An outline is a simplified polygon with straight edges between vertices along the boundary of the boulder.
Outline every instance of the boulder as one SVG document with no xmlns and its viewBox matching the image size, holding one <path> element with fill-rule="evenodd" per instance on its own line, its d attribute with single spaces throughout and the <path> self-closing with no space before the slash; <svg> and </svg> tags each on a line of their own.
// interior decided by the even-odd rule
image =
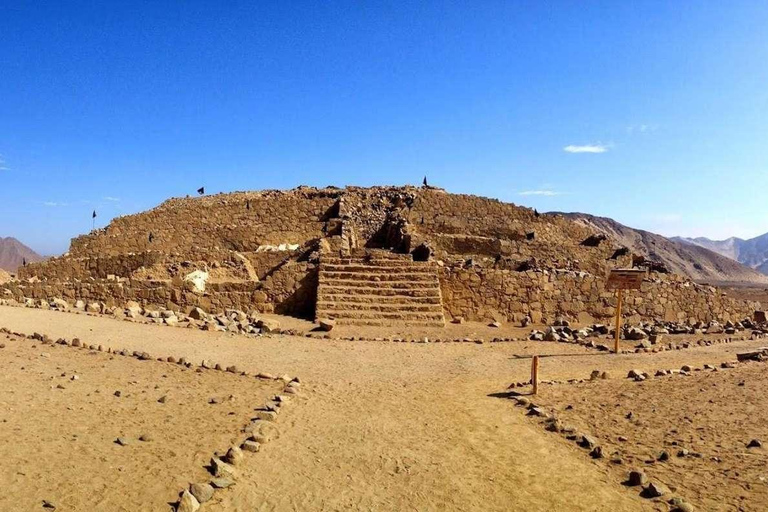
<svg viewBox="0 0 768 512">
<path fill-rule="evenodd" d="M 242 450 L 236 446 L 232 446 L 228 451 L 223 460 L 229 464 L 235 465 L 239 465 L 243 461 L 244 457 Z"/>
<path fill-rule="evenodd" d="M 196 512 L 200 507 L 200 503 L 189 491 L 185 490 L 182 494 L 176 507 L 176 512 Z"/>
<path fill-rule="evenodd" d="M 54 298 L 52 299 L 51 299 L 49 304 L 52 309 L 56 309 L 61 311 L 65 311 L 69 309 L 69 304 L 64 300 L 60 298 Z"/>
<path fill-rule="evenodd" d="M 267 319 L 260 319 L 257 323 L 257 327 L 259 327 L 263 333 L 279 333 L 280 329 L 280 324 L 277 320 Z"/>
<path fill-rule="evenodd" d="M 669 488 L 665 485 L 659 482 L 650 482 L 644 489 L 642 493 L 643 496 L 649 498 L 655 498 L 667 495 L 671 492 Z"/>
<path fill-rule="evenodd" d="M 211 471 L 214 476 L 217 477 L 233 478 L 236 474 L 234 467 L 218 458 L 219 457 L 212 457 L 210 464 Z"/>
<path fill-rule="evenodd" d="M 214 492 L 214 488 L 210 484 L 206 483 L 195 483 L 190 486 L 189 491 L 197 500 L 200 504 L 207 502 L 213 497 Z"/>
<path fill-rule="evenodd" d="M 627 485 L 632 486 L 642 486 L 647 484 L 648 479 L 645 473 L 641 470 L 632 470 L 629 474 L 627 482 Z"/>
<path fill-rule="evenodd" d="M 194 307 L 189 313 L 188 316 L 193 319 L 196 320 L 204 320 L 208 317 L 204 310 L 198 307 Z"/>
<path fill-rule="evenodd" d="M 323 318 L 318 320 L 319 326 L 321 331 L 329 332 L 330 331 L 334 328 L 336 324 L 335 320 L 327 318 Z"/>
</svg>

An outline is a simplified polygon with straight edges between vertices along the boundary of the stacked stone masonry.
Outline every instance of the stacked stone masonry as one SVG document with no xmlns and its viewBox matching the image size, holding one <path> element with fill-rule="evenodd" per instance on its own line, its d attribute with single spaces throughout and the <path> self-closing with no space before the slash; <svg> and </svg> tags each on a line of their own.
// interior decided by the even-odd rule
<svg viewBox="0 0 768 512">
<path fill-rule="evenodd" d="M 428 187 L 316 188 L 302 187 L 288 191 L 241 192 L 194 198 L 170 199 L 150 211 L 114 219 L 107 227 L 73 239 L 69 254 L 20 269 L 19 279 L 0 287 L 0 298 L 55 298 L 94 300 L 116 304 L 127 301 L 178 307 L 200 306 L 211 312 L 228 308 L 282 313 L 307 318 L 348 314 L 350 309 L 398 310 L 423 313 L 437 323 L 458 316 L 473 320 L 517 321 L 528 315 L 534 322 L 559 316 L 605 319 L 614 314 L 615 297 L 602 288 L 609 269 L 628 265 L 632 255 L 615 258 L 617 246 L 609 240 L 595 245 L 582 243 L 595 233 L 561 216 L 539 216 L 535 211 L 491 199 L 450 193 Z M 352 253 L 367 254 L 383 250 L 399 252 L 417 267 L 421 264 L 436 276 L 420 309 L 412 301 L 364 299 L 372 305 L 364 308 L 359 301 L 341 299 L 350 289 L 328 288 L 339 274 L 323 274 L 323 261 L 330 265 L 353 265 Z M 631 293 L 624 313 L 628 318 L 679 320 L 725 320 L 750 316 L 757 304 L 727 298 L 713 288 L 696 285 L 677 276 L 652 272 L 640 291 Z M 186 273 L 199 269 L 211 274 L 204 293 L 189 290 L 181 280 Z M 418 253 L 430 255 L 428 262 L 413 261 Z M 377 288 L 394 279 L 380 274 Z M 390 264 L 383 274 L 398 274 Z M 395 315 L 390 319 L 396 324 L 406 317 Z M 365 273 L 347 278 L 367 280 Z"/>
</svg>

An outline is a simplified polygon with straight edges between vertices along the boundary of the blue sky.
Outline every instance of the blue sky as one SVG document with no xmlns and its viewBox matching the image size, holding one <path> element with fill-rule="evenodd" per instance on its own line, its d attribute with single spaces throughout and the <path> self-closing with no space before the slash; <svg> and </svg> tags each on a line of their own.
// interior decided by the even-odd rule
<svg viewBox="0 0 768 512">
<path fill-rule="evenodd" d="M 750 237 L 768 231 L 768 204 L 764 190 L 768 167 L 768 2 L 750 1 L 570 1 L 364 2 L 354 1 L 223 2 L 167 1 L 25 2 L 0 0 L 0 236 L 15 236 L 46 255 L 66 251 L 70 238 L 90 229 L 93 208 L 102 226 L 112 217 L 148 209 L 168 197 L 189 194 L 203 184 L 209 192 L 317 185 L 419 184 L 423 176 L 451 191 L 490 196 L 543 210 L 584 211 L 668 235 Z"/>
</svg>

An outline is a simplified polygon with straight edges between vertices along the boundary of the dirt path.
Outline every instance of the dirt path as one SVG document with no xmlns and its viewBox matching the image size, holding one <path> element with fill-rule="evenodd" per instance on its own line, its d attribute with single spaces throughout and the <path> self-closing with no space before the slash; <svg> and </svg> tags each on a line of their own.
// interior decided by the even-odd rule
<svg viewBox="0 0 768 512">
<path fill-rule="evenodd" d="M 505 383 L 525 377 L 530 361 L 513 357 L 538 353 L 572 354 L 566 357 L 545 358 L 542 365 L 554 378 L 585 377 L 594 366 L 617 375 L 634 366 L 662 367 L 698 359 L 712 360 L 727 359 L 722 350 L 736 351 L 736 344 L 651 355 L 607 357 L 580 347 L 550 343 L 522 342 L 495 344 L 404 344 L 368 342 L 335 342 L 286 337 L 252 339 L 224 334 L 115 321 L 111 319 L 31 309 L 0 307 L 0 326 L 27 333 L 38 331 L 56 337 L 78 337 L 85 342 L 200 360 L 204 358 L 223 364 L 235 364 L 246 370 L 299 375 L 306 384 L 302 403 L 280 418 L 281 438 L 265 447 L 256 468 L 231 491 L 221 495 L 219 510 L 612 510 L 652 510 L 651 505 L 622 487 L 602 463 L 590 461 L 579 449 L 546 435 L 539 427 L 528 422 L 508 401 L 488 396 L 503 389 Z"/>
</svg>

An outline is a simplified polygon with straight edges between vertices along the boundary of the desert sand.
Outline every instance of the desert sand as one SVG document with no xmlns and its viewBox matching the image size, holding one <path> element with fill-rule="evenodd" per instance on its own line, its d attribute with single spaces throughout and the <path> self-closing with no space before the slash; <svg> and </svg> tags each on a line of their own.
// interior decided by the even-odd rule
<svg viewBox="0 0 768 512">
<path fill-rule="evenodd" d="M 236 364 L 248 372 L 288 373 L 302 377 L 304 391 L 296 407 L 281 415 L 277 424 L 281 435 L 248 462 L 237 485 L 218 494 L 204 507 L 219 510 L 669 510 L 666 502 L 643 499 L 636 490 L 621 485 L 630 460 L 620 469 L 607 460 L 592 460 L 575 444 L 545 431 L 503 395 L 508 383 L 528 378 L 532 354 L 550 355 L 542 359 L 542 379 L 585 379 L 594 368 L 609 372 L 609 380 L 589 384 L 541 386 L 540 399 L 550 401 L 554 407 L 577 402 L 588 392 L 595 392 L 594 405 L 577 407 L 571 412 L 584 428 L 590 427 L 589 418 L 608 417 L 603 405 L 615 387 L 635 390 L 617 416 L 630 406 L 645 418 L 652 415 L 643 410 L 675 386 L 672 378 L 639 384 L 624 379 L 629 368 L 672 368 L 733 360 L 736 353 L 763 345 L 765 341 L 751 340 L 652 354 L 611 355 L 575 345 L 525 341 L 498 343 L 406 343 L 322 340 L 291 336 L 248 338 L 229 334 L 129 323 L 108 318 L 3 306 L 0 310 L 0 325 L 28 334 L 35 331 L 119 349 L 150 351 L 155 356 L 184 356 L 192 360 L 212 359 L 224 365 Z M 594 428 L 593 436 L 625 436 L 638 446 L 625 449 L 636 458 L 655 447 L 664 448 L 663 435 L 651 444 L 644 436 L 655 436 L 675 423 L 678 437 L 688 443 L 700 428 L 719 429 L 717 421 L 706 427 L 666 413 L 665 419 L 645 419 L 649 434 L 615 432 Z M 700 477 L 678 487 L 688 502 L 704 507 L 713 489 L 730 484 L 722 472 L 711 471 L 704 484 Z M 189 472 L 167 481 L 164 499 L 171 502 L 185 482 L 200 476 L 201 465 L 192 463 Z M 116 450 L 112 437 L 136 434 L 137 428 L 103 432 L 102 450 Z M 752 491 L 739 503 L 743 510 L 760 510 L 764 494 Z M 744 451 L 743 439 L 764 435 L 764 426 L 739 434 L 727 448 Z M 88 367 L 59 370 L 44 358 L 38 379 Z M 235 420 L 220 440 L 207 439 L 210 451 L 239 431 Z M 204 413 L 211 390 L 202 385 L 195 392 Z M 673 486 L 675 473 L 661 471 L 653 475 Z M 39 447 L 40 436 L 12 440 Z M 736 472 L 742 462 L 719 455 Z M 689 448 L 712 456 L 716 454 L 694 444 Z M 52 478 L 67 482 L 67 473 L 54 472 Z M 689 385 L 672 394 L 682 400 Z M 137 369 L 148 368 L 145 362 L 130 360 Z M 243 389 L 222 391 L 243 397 Z M 155 384 L 146 375 L 147 386 L 149 395 Z M 28 415 L 30 403 L 16 406 Z M 45 381 L 43 391 L 50 396 L 50 383 Z M 196 433 L 216 431 L 208 425 Z M 71 455 L 65 451 L 58 455 L 63 461 Z M 647 401 L 639 391 L 651 390 Z M 716 419 L 731 415 L 726 408 Z"/>
<path fill-rule="evenodd" d="M 56 510 L 77 511 L 95 510 L 112 511 L 166 510 L 178 497 L 178 490 L 193 482 L 211 480 L 204 468 L 214 451 L 225 450 L 236 442 L 256 407 L 280 389 L 278 383 L 213 371 L 197 372 L 172 363 L 136 359 L 87 349 L 48 344 L 13 336 L 3 336 L 1 353 L 4 371 L 0 375 L 0 422 L 3 426 L 0 438 L 0 477 L 4 483 L 4 491 L 0 495 L 0 511 L 42 510 L 45 503 L 55 506 Z"/>
</svg>

